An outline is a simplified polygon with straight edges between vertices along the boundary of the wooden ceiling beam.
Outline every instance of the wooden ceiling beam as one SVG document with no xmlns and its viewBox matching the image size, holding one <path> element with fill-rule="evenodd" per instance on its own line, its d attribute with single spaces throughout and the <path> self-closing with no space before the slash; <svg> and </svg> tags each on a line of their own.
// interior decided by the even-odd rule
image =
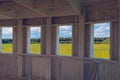
<svg viewBox="0 0 120 80">
<path fill-rule="evenodd" d="M 77 13 L 81 13 L 81 9 L 80 0 L 66 0 L 70 5 L 74 11 L 75 10 Z"/>
<path fill-rule="evenodd" d="M 0 14 L 0 19 L 15 19 L 16 17 L 16 15 L 14 11 L 1 11 Z"/>
<path fill-rule="evenodd" d="M 14 2 L 30 10 L 43 16 L 47 16 L 47 13 L 46 13 L 35 8 L 34 9 L 34 5 L 35 5 L 33 0 L 11 0 Z"/>
</svg>

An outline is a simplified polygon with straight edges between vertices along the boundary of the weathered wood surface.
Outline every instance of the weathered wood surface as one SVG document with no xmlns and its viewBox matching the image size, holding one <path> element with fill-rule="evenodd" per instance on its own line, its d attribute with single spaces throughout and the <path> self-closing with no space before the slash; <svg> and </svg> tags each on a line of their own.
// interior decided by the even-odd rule
<svg viewBox="0 0 120 80">
<path fill-rule="evenodd" d="M 102 80 L 120 80 L 120 63 L 116 63 L 106 62 L 104 61 L 100 63 L 99 70 L 99 79 Z"/>
<path fill-rule="evenodd" d="M 119 70 L 120 65 L 118 62 L 106 61 L 97 61 L 89 59 L 82 60 L 78 58 L 67 57 L 49 56 L 30 55 L 21 55 L 11 54 L 13 55 L 5 54 L 6 55 L 2 54 L 0 56 L 0 75 L 1 79 L 8 80 L 29 80 L 27 79 L 36 80 L 81 80 L 82 76 L 83 77 L 85 78 L 82 80 L 119 80 L 120 78 L 120 68 Z M 84 67 L 84 69 L 83 71 L 81 67 Z M 81 73 L 82 72 L 83 72 L 85 73 Z M 84 76 L 82 75 L 84 74 Z"/>
</svg>

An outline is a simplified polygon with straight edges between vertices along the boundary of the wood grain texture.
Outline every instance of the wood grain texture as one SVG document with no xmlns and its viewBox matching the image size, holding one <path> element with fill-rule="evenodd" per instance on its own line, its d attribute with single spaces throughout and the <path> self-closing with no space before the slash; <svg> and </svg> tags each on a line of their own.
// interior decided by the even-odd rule
<svg viewBox="0 0 120 80">
<path fill-rule="evenodd" d="M 28 79 L 35 80 L 67 80 L 65 79 L 74 80 L 119 80 L 120 71 L 119 66 L 120 68 L 120 63 L 111 61 L 99 61 L 88 59 L 84 60 L 74 57 L 65 57 L 51 56 L 47 56 L 29 55 L 20 55 L 14 54 L 12 55 L 8 54 L 2 55 L 4 54 L 0 55 L 0 77 L 6 80 L 12 79 L 23 80 L 30 80 Z"/>
</svg>

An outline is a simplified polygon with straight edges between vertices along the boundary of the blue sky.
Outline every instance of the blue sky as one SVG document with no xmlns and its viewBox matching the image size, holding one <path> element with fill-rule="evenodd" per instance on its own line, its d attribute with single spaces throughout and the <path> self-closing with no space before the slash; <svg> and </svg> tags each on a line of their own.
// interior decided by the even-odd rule
<svg viewBox="0 0 120 80">
<path fill-rule="evenodd" d="M 11 39 L 12 37 L 12 33 L 13 31 L 11 27 L 4 27 L 6 28 L 2 28 L 2 36 L 3 40 L 4 38 Z"/>
<path fill-rule="evenodd" d="M 94 37 L 110 37 L 110 23 L 100 23 L 98 24 L 94 24 Z"/>
<path fill-rule="evenodd" d="M 29 37 L 34 38 L 40 38 L 41 36 L 41 28 L 39 27 L 31 27 L 30 30 L 31 34 L 30 32 L 31 36 Z"/>
<path fill-rule="evenodd" d="M 110 35 L 110 24 L 108 23 L 100 23 L 98 24 L 94 24 L 94 37 L 109 37 Z M 60 26 L 59 31 L 59 36 L 62 37 L 71 37 L 72 35 L 72 26 L 68 25 L 66 26 Z M 40 33 L 41 31 L 40 27 L 32 27 L 30 31 L 31 31 L 31 38 L 38 38 L 42 37 L 40 35 L 42 34 Z M 3 34 L 2 38 L 12 38 L 12 28 L 10 27 L 4 27 L 6 28 L 2 28 L 2 34 Z"/>
<path fill-rule="evenodd" d="M 67 38 L 72 37 L 72 26 L 68 26 L 70 25 L 66 26 L 60 26 L 59 29 L 59 37 L 69 37 Z"/>
</svg>

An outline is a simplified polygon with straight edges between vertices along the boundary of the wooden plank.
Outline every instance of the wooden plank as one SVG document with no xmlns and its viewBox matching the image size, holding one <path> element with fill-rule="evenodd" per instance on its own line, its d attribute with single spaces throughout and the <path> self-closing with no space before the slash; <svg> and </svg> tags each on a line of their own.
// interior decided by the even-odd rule
<svg viewBox="0 0 120 80">
<path fill-rule="evenodd" d="M 111 46 L 110 45 L 111 51 L 111 60 L 118 60 L 118 54 L 119 56 L 118 51 L 119 49 L 118 44 L 119 40 L 118 42 L 119 34 L 118 35 L 119 31 L 119 22 L 117 21 L 113 21 L 115 22 L 111 22 L 110 26 L 111 25 L 110 29 L 111 27 L 110 34 L 111 32 L 110 36 L 110 40 Z"/>
<path fill-rule="evenodd" d="M 0 27 L 0 54 L 2 51 L 2 27 Z"/>
<path fill-rule="evenodd" d="M 74 60 L 69 59 L 66 59 L 62 60 L 61 66 L 62 64 L 61 69 L 61 80 L 76 80 L 77 76 L 76 74 L 75 76 L 76 72 L 75 74 L 76 70 L 76 65 L 75 67 L 76 63 Z M 81 76 L 81 74 L 78 75 Z M 69 67 L 68 68 L 68 66 L 69 66 Z"/>
<path fill-rule="evenodd" d="M 37 77 L 38 77 L 42 80 L 51 80 L 51 60 L 49 58 L 45 58 L 33 57 L 32 60 L 32 76 Z"/>
<path fill-rule="evenodd" d="M 85 41 L 84 50 L 84 57 L 86 57 L 90 58 L 88 57 L 93 58 L 93 25 L 91 24 L 85 24 L 85 31 L 84 32 L 85 36 L 85 40 L 83 41 Z"/>
<path fill-rule="evenodd" d="M 28 29 L 28 27 L 22 27 L 22 53 L 25 54 L 27 53 L 28 46 L 30 46 L 30 44 L 28 44 L 29 40 L 28 42 L 29 37 L 28 32 L 29 34 Z"/>
<path fill-rule="evenodd" d="M 118 0 L 118 5 L 119 3 L 118 7 L 119 13 L 120 14 L 120 0 Z M 118 30 L 119 30 L 118 34 L 120 34 L 120 15 L 119 17 L 119 26 Z M 118 51 L 118 53 L 119 59 L 118 59 L 120 63 L 120 49 Z M 119 35 L 118 37 L 118 41 L 120 41 L 120 37 Z M 120 48 L 120 42 L 118 44 L 118 49 L 119 47 Z"/>
<path fill-rule="evenodd" d="M 84 31 L 84 16 L 79 16 L 79 23 L 78 36 L 78 41 L 79 39 L 78 44 L 78 53 L 79 53 L 78 55 L 82 60 L 84 56 L 84 36 L 85 38 Z"/>
<path fill-rule="evenodd" d="M 17 38 L 18 42 L 18 54 L 22 54 L 23 52 L 23 34 L 22 36 L 23 32 L 23 28 L 22 30 L 23 25 L 22 24 L 22 20 L 20 20 L 22 19 L 18 20 L 18 40 Z"/>
<path fill-rule="evenodd" d="M 18 65 L 18 76 L 21 77 L 22 77 L 23 73 L 23 69 L 22 60 L 23 58 L 20 56 L 18 56 L 18 63 L 17 61 Z"/>
<path fill-rule="evenodd" d="M 62 59 L 60 58 L 53 58 L 52 61 L 52 65 L 51 63 L 52 67 L 52 71 L 51 69 L 52 73 L 51 72 L 52 75 L 52 80 L 61 80 L 61 68 L 62 64 L 61 66 Z"/>
<path fill-rule="evenodd" d="M 120 68 L 120 64 L 119 62 L 107 61 L 102 60 L 97 63 L 96 62 L 98 60 L 91 60 L 93 59 L 87 60 L 82 60 L 79 58 L 71 57 L 67 57 L 49 56 L 31 55 L 25 55 L 5 54 L 1 54 L 0 57 L 0 77 L 3 76 L 3 78 L 8 79 L 15 79 L 20 80 L 25 77 L 25 78 L 33 80 L 69 80 L 67 79 L 72 80 L 97 80 L 119 80 L 120 78 L 120 72 L 119 66 Z M 96 63 L 98 65 L 98 69 L 96 66 Z M 96 78 L 98 75 L 98 79 Z M 24 63 L 22 62 L 23 60 L 24 62 Z M 96 72 L 98 71 L 99 73 Z"/>
<path fill-rule="evenodd" d="M 1 59 L 0 60 L 1 60 L 0 64 L 1 64 L 0 69 L 0 73 L 1 77 L 3 74 L 5 76 L 6 75 L 13 76 L 17 76 L 17 68 L 18 70 L 17 65 L 18 67 L 17 62 L 17 57 L 15 56 L 4 56 L 0 57 Z M 9 65 L 9 66 L 8 67 L 8 65 Z"/>
<path fill-rule="evenodd" d="M 77 57 L 78 57 L 78 42 L 77 44 L 78 40 L 78 35 L 79 37 L 78 32 L 78 30 L 79 26 L 77 25 L 73 25 L 72 28 L 72 56 Z"/>
<path fill-rule="evenodd" d="M 46 55 L 51 55 L 51 35 L 52 37 L 51 32 L 52 32 L 51 29 L 51 18 L 48 18 L 47 20 L 46 33 Z"/>
<path fill-rule="evenodd" d="M 52 38 L 51 43 L 51 55 L 57 55 L 59 51 L 58 52 L 59 45 L 58 47 L 59 40 L 58 35 L 59 37 L 58 28 L 57 26 L 52 26 L 51 29 L 52 29 L 51 32 L 51 40 Z"/>
<path fill-rule="evenodd" d="M 13 53 L 17 53 L 18 51 L 18 28 L 17 27 L 13 27 Z"/>
<path fill-rule="evenodd" d="M 41 54 L 44 55 L 46 54 L 46 45 L 47 47 L 46 42 L 46 37 L 48 37 L 44 34 L 46 34 L 46 26 L 42 26 L 41 29 Z"/>
</svg>

